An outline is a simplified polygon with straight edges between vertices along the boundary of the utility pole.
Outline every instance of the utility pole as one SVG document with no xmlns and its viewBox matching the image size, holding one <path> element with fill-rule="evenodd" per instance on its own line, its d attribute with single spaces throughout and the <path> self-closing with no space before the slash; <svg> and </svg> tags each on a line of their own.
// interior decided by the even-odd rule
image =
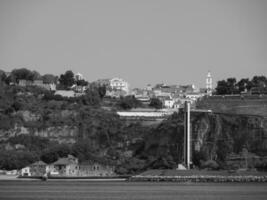
<svg viewBox="0 0 267 200">
<path fill-rule="evenodd" d="M 184 111 L 184 163 L 186 168 L 189 169 L 190 169 L 191 159 L 191 146 L 190 123 L 190 102 L 188 101 L 185 102 Z"/>
</svg>

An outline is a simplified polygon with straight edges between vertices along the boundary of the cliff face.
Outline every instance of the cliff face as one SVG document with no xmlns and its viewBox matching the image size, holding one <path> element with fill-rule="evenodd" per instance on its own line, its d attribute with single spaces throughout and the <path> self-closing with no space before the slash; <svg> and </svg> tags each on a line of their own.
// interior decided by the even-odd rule
<svg viewBox="0 0 267 200">
<path fill-rule="evenodd" d="M 79 131 L 77 127 L 73 126 L 73 127 L 64 125 L 60 126 L 56 126 L 44 128 L 31 128 L 16 124 L 14 127 L 8 130 L 0 130 L 0 141 L 4 141 L 12 137 L 18 136 L 19 135 L 26 134 L 43 137 L 49 138 L 51 140 L 57 141 L 60 143 L 73 143 L 75 142 L 75 138 L 77 138 Z"/>
<path fill-rule="evenodd" d="M 124 126 L 123 127 L 117 116 L 111 113 L 105 113 L 97 111 L 86 111 L 81 116 L 74 115 L 72 112 L 64 111 L 64 115 L 52 113 L 49 114 L 48 123 L 42 126 L 37 125 L 46 122 L 43 115 L 28 113 L 19 113 L 23 120 L 17 123 L 10 129 L 0 129 L 0 140 L 4 141 L 12 137 L 22 134 L 29 134 L 48 138 L 61 143 L 74 143 L 79 139 L 86 140 L 91 148 L 96 150 L 95 152 L 99 157 L 114 156 L 123 163 L 124 161 L 133 160 L 134 164 L 129 164 L 129 168 L 135 165 L 136 169 L 159 168 L 171 168 L 175 167 L 177 163 L 183 162 L 183 138 L 184 134 L 183 119 L 183 113 L 176 113 L 156 127 L 149 129 L 136 124 Z M 267 156 L 267 121 L 264 117 L 244 115 L 216 113 L 192 113 L 191 117 L 191 121 L 193 160 L 201 153 L 201 159 L 208 160 L 217 160 L 224 161 L 229 154 L 239 154 L 245 148 L 251 153 L 261 156 Z M 79 116 L 80 118 L 79 123 L 76 122 Z M 58 120 L 63 118 L 65 121 Z M 55 119 L 57 123 L 53 123 Z"/>
<path fill-rule="evenodd" d="M 245 147 L 249 153 L 259 157 L 263 157 L 267 155 L 267 132 L 266 121 L 263 117 L 257 116 L 237 115 L 209 113 L 192 113 L 191 118 L 192 154 L 193 164 L 200 164 L 200 160 L 214 160 L 225 164 L 231 155 L 241 155 Z M 144 140 L 144 147 L 139 155 L 140 158 L 144 158 L 153 161 L 147 165 L 153 168 L 158 166 L 169 168 L 173 167 L 172 163 L 183 163 L 183 140 L 184 136 L 183 119 L 183 114 L 179 113 L 166 120 L 148 135 Z"/>
<path fill-rule="evenodd" d="M 204 151 L 210 159 L 217 159 L 217 157 L 225 151 L 229 154 L 229 153 L 233 153 L 237 154 L 241 152 L 245 148 L 250 152 L 255 154 L 262 155 L 266 152 L 267 148 L 267 134 L 266 119 L 260 116 L 237 115 L 229 114 L 218 114 L 196 114 L 192 115 L 192 119 L 191 123 L 192 129 L 193 147 L 195 151 Z"/>
<path fill-rule="evenodd" d="M 243 158 L 244 160 L 244 154 L 248 155 L 259 160 L 264 160 L 267 153 L 267 96 L 261 95 L 240 96 L 240 95 L 230 95 L 226 96 L 214 96 L 202 98 L 196 104 L 197 109 L 210 109 L 214 112 L 211 114 L 193 114 L 192 119 L 192 127 L 193 145 L 195 152 L 201 152 L 201 156 L 208 157 L 209 159 L 228 160 L 234 155 L 236 160 Z"/>
</svg>

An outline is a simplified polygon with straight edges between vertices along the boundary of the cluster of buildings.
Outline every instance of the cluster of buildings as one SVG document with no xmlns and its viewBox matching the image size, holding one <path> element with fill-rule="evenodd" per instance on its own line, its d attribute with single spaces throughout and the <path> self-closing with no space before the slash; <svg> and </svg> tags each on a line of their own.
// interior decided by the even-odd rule
<svg viewBox="0 0 267 200">
<path fill-rule="evenodd" d="M 172 108 L 176 109 L 183 105 L 185 101 L 189 101 L 193 104 L 197 99 L 207 95 L 211 97 L 213 89 L 212 86 L 212 77 L 209 71 L 206 78 L 206 88 L 198 89 L 194 84 L 188 85 L 175 85 L 157 84 L 153 86 L 149 84 L 144 88 L 135 88 L 130 90 L 129 84 L 124 80 L 120 78 L 106 79 L 101 79 L 96 81 L 97 84 L 106 86 L 107 90 L 106 96 L 117 97 L 129 95 L 132 95 L 143 103 L 145 104 L 149 104 L 152 98 L 156 98 L 162 101 L 164 108 Z"/>
<path fill-rule="evenodd" d="M 115 171 L 114 173 L 115 168 L 114 166 L 101 163 L 100 162 L 90 161 L 81 162 L 79 163 L 77 158 L 71 155 L 66 156 L 68 157 L 64 157 L 59 159 L 55 162 L 51 164 L 47 164 L 42 161 L 38 161 L 30 165 L 25 167 L 20 170 L 20 175 L 23 176 L 45 176 L 43 175 L 54 176 L 72 177 L 101 176 L 115 176 Z"/>
<path fill-rule="evenodd" d="M 206 88 L 199 89 L 192 84 L 190 85 L 175 85 L 157 84 L 154 86 L 148 85 L 144 88 L 137 88 L 131 89 L 128 82 L 121 78 L 104 79 L 100 79 L 92 83 L 106 87 L 106 96 L 117 98 L 122 96 L 133 95 L 136 99 L 140 100 L 144 104 L 149 104 L 152 98 L 156 98 L 162 101 L 163 107 L 169 109 L 177 109 L 183 105 L 185 101 L 189 101 L 193 104 L 197 99 L 207 95 L 209 96 L 212 95 L 212 77 L 209 71 L 206 78 Z M 69 90 L 56 90 L 56 85 L 53 83 L 45 83 L 41 80 L 27 81 L 29 80 L 19 80 L 19 86 L 26 86 L 30 85 L 37 86 L 51 90 L 56 92 L 54 93 L 62 96 L 71 97 L 83 95 L 85 91 L 90 86 L 83 86 L 74 84 Z M 74 75 L 76 81 L 84 80 L 83 74 L 78 73 Z"/>
<path fill-rule="evenodd" d="M 211 74 L 209 71 L 206 78 L 206 88 L 200 89 L 199 89 L 194 85 L 193 84 L 189 85 L 172 85 L 158 84 L 153 87 L 151 85 L 147 85 L 144 89 L 136 88 L 131 91 L 131 94 L 135 96 L 135 98 L 143 102 L 144 103 L 149 103 L 152 98 L 156 98 L 162 101 L 163 106 L 164 108 L 173 109 L 171 108 L 177 109 L 181 107 L 184 103 L 185 101 L 189 101 L 193 104 L 198 99 L 206 95 L 211 96 L 213 88 L 212 87 L 212 79 Z"/>
</svg>

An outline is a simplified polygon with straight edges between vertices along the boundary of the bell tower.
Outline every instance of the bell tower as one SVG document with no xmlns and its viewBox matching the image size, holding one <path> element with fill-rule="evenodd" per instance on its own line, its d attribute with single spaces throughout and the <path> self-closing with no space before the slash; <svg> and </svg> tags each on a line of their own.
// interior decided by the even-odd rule
<svg viewBox="0 0 267 200">
<path fill-rule="evenodd" d="M 212 94 L 212 79 L 210 71 L 209 70 L 206 78 L 206 92 L 208 96 L 211 96 Z"/>
</svg>

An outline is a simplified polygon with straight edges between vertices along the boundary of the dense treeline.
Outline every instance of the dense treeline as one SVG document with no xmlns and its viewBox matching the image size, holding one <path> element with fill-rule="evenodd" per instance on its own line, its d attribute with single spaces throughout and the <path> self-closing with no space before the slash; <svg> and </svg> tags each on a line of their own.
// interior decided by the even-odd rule
<svg viewBox="0 0 267 200">
<path fill-rule="evenodd" d="M 39 80 L 43 80 L 45 84 L 46 83 L 57 83 L 58 77 L 54 75 L 50 74 L 46 74 L 42 76 L 41 76 L 39 72 L 30 70 L 25 68 L 21 68 L 19 69 L 15 69 L 11 71 L 9 75 L 5 75 L 7 74 L 2 70 L 0 70 L 0 79 L 2 83 L 10 84 L 11 83 L 18 83 L 20 79 L 21 80 L 26 80 L 30 81 Z"/>
<path fill-rule="evenodd" d="M 242 92 L 246 92 L 251 91 L 252 94 L 263 94 L 261 93 L 267 94 L 267 78 L 264 76 L 254 76 L 250 81 L 249 78 L 242 78 L 241 80 L 237 81 L 236 78 L 229 78 L 225 80 L 222 80 L 218 81 L 216 89 L 216 94 L 220 95 L 231 94 L 241 94 Z"/>
</svg>

